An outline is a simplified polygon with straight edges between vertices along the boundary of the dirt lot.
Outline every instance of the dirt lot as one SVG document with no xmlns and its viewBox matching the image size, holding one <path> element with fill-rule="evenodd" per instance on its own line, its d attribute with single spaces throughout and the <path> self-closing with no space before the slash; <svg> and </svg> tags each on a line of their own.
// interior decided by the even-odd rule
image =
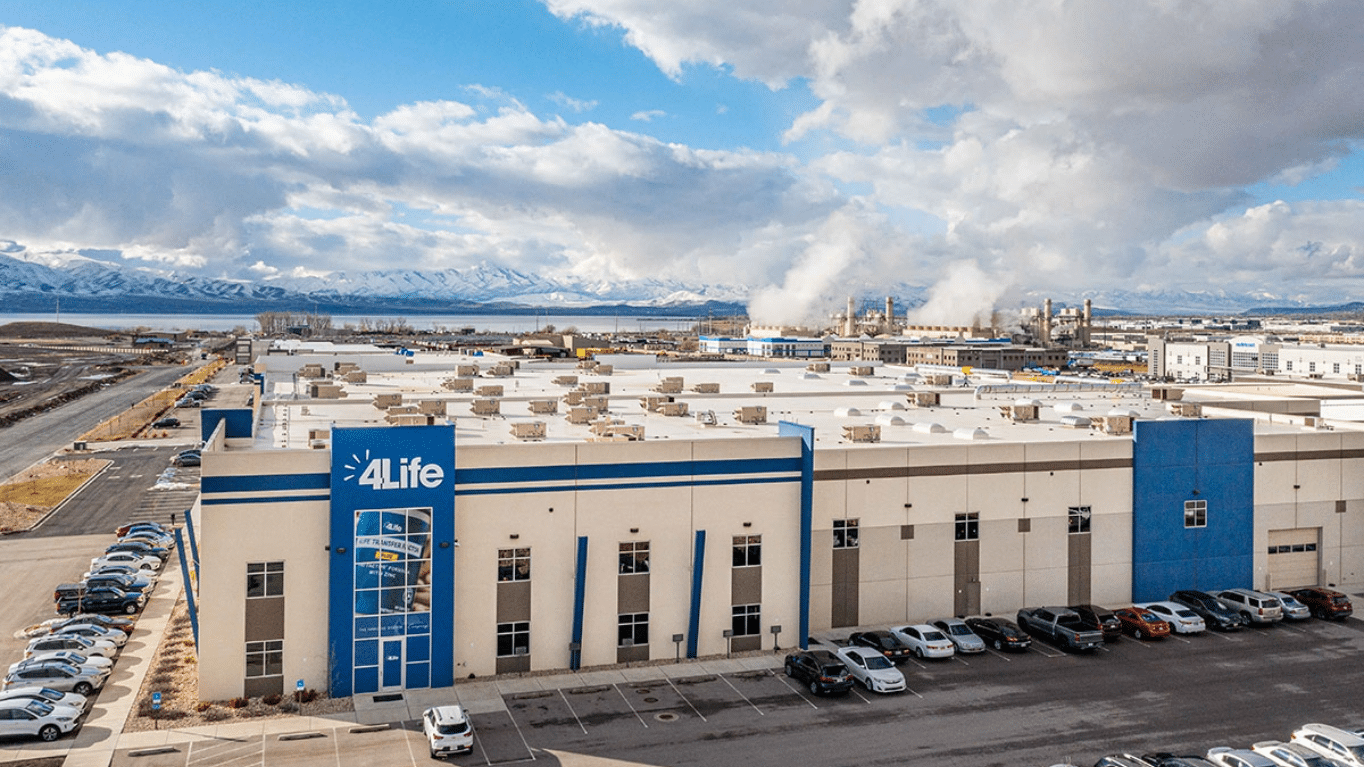
<svg viewBox="0 0 1364 767">
<path fill-rule="evenodd" d="M 26 529 L 66 498 L 88 479 L 111 462 L 100 459 L 87 459 L 71 461 L 51 461 L 28 469 L 4 484 L 0 484 L 0 533 Z"/>
</svg>

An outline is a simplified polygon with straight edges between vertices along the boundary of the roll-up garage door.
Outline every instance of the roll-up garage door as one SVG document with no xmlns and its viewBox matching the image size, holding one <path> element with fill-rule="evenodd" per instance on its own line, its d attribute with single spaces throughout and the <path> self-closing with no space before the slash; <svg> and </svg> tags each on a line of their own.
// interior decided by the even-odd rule
<svg viewBox="0 0 1364 767">
<path fill-rule="evenodd" d="M 1319 585 L 1320 558 L 1319 551 L 1320 527 L 1281 530 L 1271 530 L 1268 534 L 1268 567 L 1270 588 L 1280 590 Z"/>
</svg>

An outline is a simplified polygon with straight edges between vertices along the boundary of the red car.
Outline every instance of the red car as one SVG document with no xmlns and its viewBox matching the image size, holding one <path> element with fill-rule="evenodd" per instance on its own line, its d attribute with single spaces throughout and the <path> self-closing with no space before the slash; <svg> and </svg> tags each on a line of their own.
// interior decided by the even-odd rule
<svg viewBox="0 0 1364 767">
<path fill-rule="evenodd" d="M 1138 639 L 1151 638 L 1162 638 L 1167 636 L 1171 633 L 1169 624 L 1154 613 L 1145 609 L 1134 607 L 1116 609 L 1114 613 L 1122 624 L 1123 631 Z"/>
<path fill-rule="evenodd" d="M 1312 615 L 1320 619 L 1337 619 L 1342 620 L 1352 615 L 1352 603 L 1345 594 L 1330 589 L 1318 587 L 1310 587 L 1292 591 L 1292 595 L 1309 607 Z"/>
</svg>

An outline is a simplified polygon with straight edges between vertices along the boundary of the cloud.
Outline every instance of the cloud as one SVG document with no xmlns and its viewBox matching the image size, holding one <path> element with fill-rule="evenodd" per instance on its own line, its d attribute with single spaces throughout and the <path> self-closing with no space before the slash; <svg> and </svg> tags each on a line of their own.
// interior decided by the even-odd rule
<svg viewBox="0 0 1364 767">
<path fill-rule="evenodd" d="M 656 118 L 664 116 L 668 113 L 662 110 L 654 109 L 655 110 L 640 111 L 634 112 L 630 117 L 631 120 L 646 122 L 651 122 Z"/>
<path fill-rule="evenodd" d="M 580 113 L 593 110 L 598 106 L 598 101 L 594 100 L 581 100 L 570 97 L 559 91 L 557 91 L 546 97 L 551 101 L 559 105 L 576 113 Z"/>
</svg>

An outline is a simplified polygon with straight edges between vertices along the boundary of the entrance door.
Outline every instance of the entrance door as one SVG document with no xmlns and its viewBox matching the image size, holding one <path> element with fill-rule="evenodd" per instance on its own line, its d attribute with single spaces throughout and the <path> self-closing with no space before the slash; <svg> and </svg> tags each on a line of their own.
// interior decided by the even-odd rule
<svg viewBox="0 0 1364 767">
<path fill-rule="evenodd" d="M 386 689 L 403 687 L 403 670 L 402 651 L 403 639 L 384 640 L 382 650 L 383 654 L 381 666 L 382 679 L 381 686 Z"/>
</svg>

